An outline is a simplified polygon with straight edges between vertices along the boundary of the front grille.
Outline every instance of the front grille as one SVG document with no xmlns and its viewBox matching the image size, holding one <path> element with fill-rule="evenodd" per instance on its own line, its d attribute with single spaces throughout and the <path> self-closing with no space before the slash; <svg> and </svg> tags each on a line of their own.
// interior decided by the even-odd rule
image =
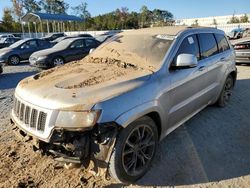
<svg viewBox="0 0 250 188">
<path fill-rule="evenodd" d="M 47 114 L 46 112 L 40 111 L 25 104 L 15 98 L 14 101 L 14 105 L 13 110 L 14 108 L 14 113 L 19 120 L 24 123 L 27 127 L 35 129 L 40 131 L 44 131 L 46 122 Z"/>
</svg>

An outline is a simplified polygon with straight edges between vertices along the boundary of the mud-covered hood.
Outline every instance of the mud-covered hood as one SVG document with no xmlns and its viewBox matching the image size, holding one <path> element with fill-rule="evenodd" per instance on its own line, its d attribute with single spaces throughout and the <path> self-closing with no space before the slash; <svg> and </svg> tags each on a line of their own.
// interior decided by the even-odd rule
<svg viewBox="0 0 250 188">
<path fill-rule="evenodd" d="M 32 54 L 32 57 L 49 56 L 48 55 L 58 52 L 63 51 L 61 49 L 53 48 L 48 48 L 50 49 L 41 50 L 36 52 Z"/>
<path fill-rule="evenodd" d="M 152 72 L 147 70 L 142 70 L 127 66 L 121 67 L 116 64 L 98 63 L 76 63 L 71 63 L 58 68 L 55 68 L 30 77 L 23 80 L 19 83 L 16 89 L 16 95 L 27 102 L 45 108 L 49 109 L 72 110 L 89 110 L 97 103 L 111 98 L 134 89 L 143 85 L 149 79 Z"/>
</svg>

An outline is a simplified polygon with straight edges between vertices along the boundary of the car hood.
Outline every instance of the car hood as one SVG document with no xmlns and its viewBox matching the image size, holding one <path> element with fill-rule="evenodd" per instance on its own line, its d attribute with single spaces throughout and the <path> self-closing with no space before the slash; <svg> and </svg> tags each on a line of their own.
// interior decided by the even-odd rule
<svg viewBox="0 0 250 188">
<path fill-rule="evenodd" d="M 89 110 L 97 103 L 119 95 L 134 89 L 144 84 L 149 79 L 152 74 L 152 71 L 142 69 L 128 66 L 121 66 L 117 64 L 101 63 L 72 62 L 61 67 L 54 68 L 23 80 L 19 83 L 16 89 L 16 95 L 25 101 L 43 108 L 61 110 Z"/>
<path fill-rule="evenodd" d="M 246 37 L 244 38 L 243 38 L 235 40 L 230 41 L 232 45 L 243 43 L 248 42 L 250 42 L 250 37 Z"/>
<path fill-rule="evenodd" d="M 7 47 L 0 49 L 0 54 L 7 53 L 13 50 L 13 48 Z"/>
<path fill-rule="evenodd" d="M 46 56 L 51 54 L 57 52 L 61 51 L 61 49 L 53 48 L 48 48 L 50 49 L 46 49 L 38 51 L 32 54 L 32 57 Z"/>
</svg>

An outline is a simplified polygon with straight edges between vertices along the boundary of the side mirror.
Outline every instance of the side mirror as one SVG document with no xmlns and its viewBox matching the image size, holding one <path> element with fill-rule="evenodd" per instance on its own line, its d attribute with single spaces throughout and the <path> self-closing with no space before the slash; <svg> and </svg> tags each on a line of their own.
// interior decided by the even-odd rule
<svg viewBox="0 0 250 188">
<path fill-rule="evenodd" d="M 176 64 L 175 67 L 185 68 L 186 67 L 196 67 L 198 63 L 198 61 L 196 56 L 192 54 L 181 54 L 177 56 Z"/>
<path fill-rule="evenodd" d="M 95 49 L 96 48 L 91 48 L 89 52 L 90 55 Z"/>
</svg>

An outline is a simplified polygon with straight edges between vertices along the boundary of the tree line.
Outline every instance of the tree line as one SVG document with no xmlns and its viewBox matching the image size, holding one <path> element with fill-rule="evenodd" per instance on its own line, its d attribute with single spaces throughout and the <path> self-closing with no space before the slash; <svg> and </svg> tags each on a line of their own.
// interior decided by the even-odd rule
<svg viewBox="0 0 250 188">
<path fill-rule="evenodd" d="M 76 6 L 71 6 L 63 0 L 12 0 L 13 8 L 4 8 L 3 11 L 2 23 L 0 25 L 0 32 L 21 32 L 21 18 L 25 13 L 30 12 L 42 12 L 54 14 L 68 14 L 75 15 L 82 18 L 84 22 L 69 22 L 65 23 L 66 29 L 70 31 L 75 30 L 107 30 L 134 29 L 147 27 L 158 26 L 172 25 L 174 21 L 173 20 L 173 14 L 166 10 L 157 9 L 151 10 L 148 9 L 147 6 L 142 6 L 138 12 L 134 11 L 130 12 L 127 7 L 122 7 L 108 13 L 92 17 L 90 13 L 87 8 L 87 2 L 82 2 Z M 34 27 L 32 22 L 31 25 L 31 31 L 35 32 L 34 31 Z"/>
</svg>

